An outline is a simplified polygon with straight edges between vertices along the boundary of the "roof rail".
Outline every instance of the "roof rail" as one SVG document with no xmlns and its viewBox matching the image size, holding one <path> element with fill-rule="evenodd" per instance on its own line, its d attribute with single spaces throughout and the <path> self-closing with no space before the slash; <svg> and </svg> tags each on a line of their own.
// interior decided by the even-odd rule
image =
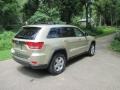
<svg viewBox="0 0 120 90">
<path fill-rule="evenodd" d="M 37 24 L 46 24 L 50 25 L 57 24 L 67 24 L 64 22 L 59 22 L 61 23 L 57 22 L 51 21 L 50 22 L 46 22 L 34 23 Z"/>
</svg>

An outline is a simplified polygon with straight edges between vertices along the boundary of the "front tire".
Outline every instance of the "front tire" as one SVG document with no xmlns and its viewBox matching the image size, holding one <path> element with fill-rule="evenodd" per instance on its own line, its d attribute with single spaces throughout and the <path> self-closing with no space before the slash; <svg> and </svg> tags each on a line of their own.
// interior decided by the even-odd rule
<svg viewBox="0 0 120 90">
<path fill-rule="evenodd" d="M 94 56 L 95 54 L 95 49 L 96 51 L 95 46 L 95 44 L 93 42 L 90 46 L 89 51 L 88 52 L 89 56 Z"/>
<path fill-rule="evenodd" d="M 56 75 L 62 73 L 65 69 L 66 63 L 66 59 L 65 55 L 60 53 L 56 53 L 53 57 L 49 67 L 48 70 L 51 74 Z"/>
</svg>

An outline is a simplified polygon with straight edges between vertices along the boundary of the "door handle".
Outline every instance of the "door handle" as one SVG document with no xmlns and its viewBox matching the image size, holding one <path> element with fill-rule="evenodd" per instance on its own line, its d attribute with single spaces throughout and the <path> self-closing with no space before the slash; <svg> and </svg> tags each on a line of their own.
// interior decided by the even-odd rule
<svg viewBox="0 0 120 90">
<path fill-rule="evenodd" d="M 66 40 L 64 40 L 64 42 L 69 42 Z"/>
</svg>

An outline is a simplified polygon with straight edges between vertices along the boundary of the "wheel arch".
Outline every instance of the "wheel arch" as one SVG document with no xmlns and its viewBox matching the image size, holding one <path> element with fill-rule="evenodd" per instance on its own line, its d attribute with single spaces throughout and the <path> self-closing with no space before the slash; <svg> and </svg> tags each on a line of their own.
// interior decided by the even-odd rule
<svg viewBox="0 0 120 90">
<path fill-rule="evenodd" d="M 92 44 L 96 45 L 96 41 L 94 40 L 92 41 L 91 42 L 91 46 Z"/>
<path fill-rule="evenodd" d="M 58 53 L 63 53 L 65 56 L 67 61 L 68 57 L 66 49 L 62 48 L 59 49 L 55 50 L 51 56 L 50 61 L 49 59 L 48 68 L 50 64 L 51 64 L 53 56 Z"/>
</svg>

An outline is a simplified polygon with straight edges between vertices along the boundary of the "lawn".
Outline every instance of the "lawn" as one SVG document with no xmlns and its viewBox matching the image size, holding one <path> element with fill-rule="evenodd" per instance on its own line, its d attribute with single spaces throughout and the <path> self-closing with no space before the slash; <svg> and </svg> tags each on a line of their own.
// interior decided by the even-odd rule
<svg viewBox="0 0 120 90">
<path fill-rule="evenodd" d="M 11 58 L 11 55 L 10 50 L 1 50 L 0 53 L 0 61 L 6 60 Z"/>
</svg>

